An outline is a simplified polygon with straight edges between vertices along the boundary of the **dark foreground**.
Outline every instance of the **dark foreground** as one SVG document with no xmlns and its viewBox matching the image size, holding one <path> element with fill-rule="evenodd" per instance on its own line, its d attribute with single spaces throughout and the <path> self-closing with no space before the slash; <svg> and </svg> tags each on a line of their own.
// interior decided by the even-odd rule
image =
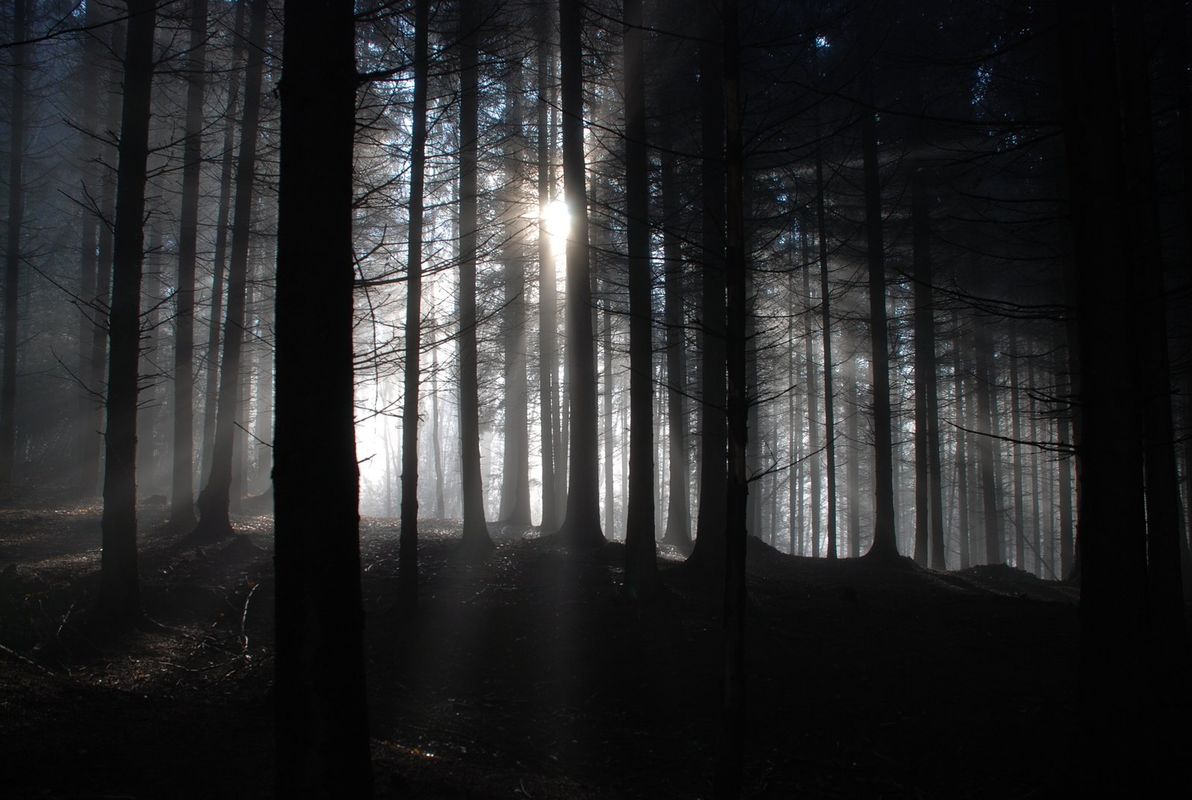
<svg viewBox="0 0 1192 800">
<path fill-rule="evenodd" d="M 620 547 L 583 557 L 568 557 L 547 541 L 509 533 L 487 563 L 467 565 L 454 558 L 452 528 L 423 524 L 421 604 L 414 615 L 396 606 L 397 532 L 391 520 L 366 520 L 362 540 L 374 767 L 378 795 L 429 798 L 708 798 L 715 752 L 720 645 L 718 603 L 677 561 L 663 563 L 668 597 L 644 607 L 620 594 Z M 756 797 L 1050 797 L 1062 795 L 1077 731 L 1073 713 L 1077 617 L 1074 591 L 1000 566 L 944 575 L 915 568 L 789 558 L 754 542 L 750 552 L 748 796 Z M 98 508 L 0 510 L 0 701 L 0 795 L 11 797 L 272 797 L 271 694 L 272 561 L 268 519 L 245 519 L 235 541 L 200 549 L 179 546 L 178 537 L 155 527 L 142 536 L 145 622 L 141 630 L 102 640 L 88 620 L 88 603 L 98 584 Z M 161 523 L 162 510 L 147 508 L 145 524 Z"/>
</svg>

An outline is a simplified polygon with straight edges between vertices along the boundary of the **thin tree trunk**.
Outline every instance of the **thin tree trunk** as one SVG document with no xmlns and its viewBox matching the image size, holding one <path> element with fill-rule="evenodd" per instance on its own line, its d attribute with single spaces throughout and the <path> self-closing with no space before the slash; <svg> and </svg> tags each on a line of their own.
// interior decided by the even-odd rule
<svg viewBox="0 0 1192 800">
<path fill-rule="evenodd" d="M 1017 335 L 1012 327 L 1010 337 L 1010 346 L 1009 350 L 1011 389 L 1011 430 L 1012 473 L 1014 504 L 1015 548 L 1015 567 L 1025 570 L 1026 535 L 1025 520 L 1024 477 L 1023 472 L 1021 443 L 1022 435 Z"/>
<path fill-rule="evenodd" d="M 233 481 L 237 416 L 240 411 L 242 354 L 246 313 L 249 239 L 251 231 L 252 202 L 265 42 L 266 0 L 252 0 L 251 5 L 248 60 L 246 68 L 244 115 L 236 172 L 234 214 L 228 282 L 228 295 L 224 330 L 215 436 L 208 479 L 199 499 L 200 520 L 192 536 L 199 541 L 223 538 L 233 534 L 229 514 Z"/>
<path fill-rule="evenodd" d="M 812 296 L 810 276 L 811 264 L 809 227 L 804 220 L 800 230 L 803 281 L 804 321 L 804 350 L 807 406 L 808 448 L 807 469 L 809 473 L 811 494 L 810 509 L 811 555 L 817 558 L 820 554 L 820 514 L 822 503 L 821 492 L 819 418 L 819 400 L 812 330 L 814 305 Z"/>
<path fill-rule="evenodd" d="M 460 24 L 461 93 L 460 116 L 460 188 L 459 192 L 460 264 L 459 316 L 460 320 L 459 356 L 460 360 L 460 428 L 462 472 L 461 476 L 463 509 L 463 546 L 474 553 L 485 553 L 493 547 L 485 519 L 479 437 L 479 409 L 477 363 L 476 269 L 478 226 L 478 182 L 477 170 L 479 127 L 479 81 L 478 46 L 480 15 L 477 0 L 466 0 L 462 5 Z"/>
<path fill-rule="evenodd" d="M 432 368 L 432 450 L 435 474 L 434 515 L 436 520 L 441 520 L 445 518 L 445 505 L 444 472 L 441 439 L 438 346 L 431 347 Z"/>
<path fill-rule="evenodd" d="M 204 419 L 200 455 L 200 474 L 210 472 L 216 424 L 220 367 L 219 360 L 224 293 L 224 275 L 227 257 L 228 225 L 231 204 L 236 121 L 240 86 L 233 73 L 244 57 L 244 25 L 246 0 L 238 0 L 234 24 L 232 57 L 233 75 L 229 81 L 222 152 L 214 254 L 212 266 L 213 278 L 207 352 L 207 368 L 204 395 Z"/>
<path fill-rule="evenodd" d="M 720 79 L 723 73 L 720 43 L 722 34 L 718 6 L 706 1 L 702 6 L 706 17 L 705 37 L 700 43 L 700 65 L 702 220 L 701 240 L 702 258 L 702 360 L 700 488 L 696 538 L 690 561 L 719 580 L 724 566 L 725 545 L 727 461 L 725 314 L 725 223 L 724 100 Z"/>
<path fill-rule="evenodd" d="M 661 153 L 661 189 L 663 209 L 664 298 L 665 303 L 667 400 L 669 439 L 669 493 L 664 541 L 688 554 L 692 545 L 690 529 L 689 453 L 685 396 L 687 389 L 686 336 L 682 293 L 684 262 L 680 238 L 676 228 L 680 207 L 679 187 L 674 154 L 668 149 Z M 668 143 L 674 140 L 668 135 Z"/>
<path fill-rule="evenodd" d="M 592 299 L 583 138 L 582 9 L 578 3 L 560 0 L 560 32 L 564 183 L 571 228 L 567 244 L 566 342 L 567 360 L 570 365 L 570 455 L 568 503 L 563 528 L 570 546 L 595 547 L 604 541 L 599 522 L 599 498 L 596 371 L 592 325 Z"/>
<path fill-rule="evenodd" d="M 626 586 L 631 596 L 639 596 L 654 589 L 658 581 L 655 540 L 654 497 L 653 343 L 652 278 L 650 255 L 649 206 L 649 165 L 647 156 L 643 18 L 642 0 L 624 0 L 626 151 L 626 207 L 629 268 L 630 360 L 629 482 L 626 517 Z"/>
<path fill-rule="evenodd" d="M 96 302 L 98 220 L 89 202 L 82 215 L 79 297 L 83 302 L 94 305 L 80 316 L 77 374 L 87 388 L 80 396 L 76 450 L 78 491 L 83 498 L 92 495 L 96 489 L 100 447 L 98 416 L 101 410 L 90 393 L 99 391 L 98 386 L 90 383 L 96 371 L 102 376 L 103 363 L 93 366 L 94 351 L 103 349 L 103 328 L 97 324 L 100 311 Z M 87 198 L 102 185 L 99 164 L 100 152 L 97 127 L 99 116 L 98 99 L 102 59 L 102 42 L 97 32 L 86 36 L 80 72 L 83 136 L 82 151 L 83 169 L 82 190 Z M 105 20 L 99 4 L 88 4 L 86 12 L 86 25 L 101 25 Z"/>
<path fill-rule="evenodd" d="M 398 590 L 403 601 L 411 608 L 417 603 L 418 552 L 418 418 L 420 375 L 422 260 L 427 99 L 429 0 L 416 0 L 415 9 L 414 88 L 410 161 L 410 181 L 404 353 L 404 374 L 402 428 L 402 460 Z"/>
<path fill-rule="evenodd" d="M 870 322 L 872 359 L 871 368 L 873 398 L 874 474 L 874 535 L 869 554 L 877 558 L 892 558 L 898 555 L 895 527 L 893 456 L 889 369 L 889 350 L 887 322 L 884 251 L 875 114 L 867 109 L 862 116 L 862 131 Z M 872 101 L 873 68 L 870 64 L 864 75 L 866 96 Z"/>
<path fill-rule="evenodd" d="M 140 311 L 144 218 L 156 6 L 153 0 L 129 0 L 128 42 L 124 60 L 124 83 L 114 236 L 112 302 L 109 326 L 109 375 L 107 397 L 106 454 L 104 472 L 101 567 L 99 602 L 104 614 L 116 622 L 128 622 L 140 614 L 139 584 L 137 559 L 136 448 Z"/>
<path fill-rule="evenodd" d="M 156 430 L 161 408 L 159 385 L 162 376 L 159 371 L 158 360 L 160 336 L 161 256 L 162 241 L 160 221 L 155 218 L 150 224 L 149 238 L 143 274 L 143 299 L 145 310 L 142 315 L 142 335 L 139 382 L 138 415 L 138 449 L 137 464 L 139 476 L 138 489 L 141 497 L 157 494 L 160 465 L 157 460 Z"/>
<path fill-rule="evenodd" d="M 984 522 L 985 564 L 1002 564 L 1005 558 L 1000 521 L 997 505 L 998 489 L 994 468 L 996 455 L 993 393 L 994 372 L 991 364 L 993 343 L 989 330 L 989 320 L 978 320 L 974 340 L 976 377 L 977 432 L 976 445 L 978 452 Z"/>
<path fill-rule="evenodd" d="M 26 132 L 24 119 L 26 95 L 25 84 L 27 66 L 24 62 L 29 45 L 17 45 L 13 50 L 11 94 L 8 211 L 6 237 L 4 308 L 4 347 L 0 397 L 0 486 L 11 485 L 14 475 L 16 420 L 16 373 L 18 342 L 19 287 L 23 217 L 23 167 Z M 28 0 L 13 0 L 13 41 L 20 42 L 26 38 Z"/>
<path fill-rule="evenodd" d="M 957 532 L 959 540 L 959 558 L 961 571 L 967 569 L 971 566 L 970 538 L 971 527 L 970 520 L 970 504 L 966 450 L 967 428 L 971 427 L 969 421 L 971 414 L 968 408 L 970 404 L 965 398 L 960 355 L 962 344 L 962 336 L 959 325 L 959 314 L 953 310 L 952 317 L 954 335 L 953 348 L 953 365 L 955 400 L 954 416 L 956 421 L 956 458 L 958 506 L 958 519 Z"/>
<path fill-rule="evenodd" d="M 542 0 L 538 13 L 537 81 L 540 100 L 537 105 L 537 184 L 540 220 L 538 231 L 539 288 L 539 395 L 541 427 L 542 473 L 542 512 L 541 529 L 547 531 L 556 529 L 560 522 L 556 447 L 557 393 L 557 305 L 555 263 L 551 245 L 551 236 L 543 218 L 552 202 L 553 184 L 552 154 L 553 142 L 548 116 L 551 106 L 548 99 L 551 57 L 549 38 L 551 27 L 551 0 Z"/>
<path fill-rule="evenodd" d="M 825 445 L 827 508 L 827 558 L 834 559 L 838 557 L 837 505 L 834 387 L 831 304 L 829 278 L 828 253 L 822 147 L 816 147 L 816 206 L 820 275 L 820 303 L 822 335 L 825 423 Z"/>
<path fill-rule="evenodd" d="M 194 364 L 194 305 L 199 197 L 202 160 L 203 103 L 208 0 L 193 0 L 190 6 L 190 33 L 187 69 L 187 104 L 184 146 L 180 227 L 178 242 L 177 282 L 175 288 L 176 311 L 175 320 L 171 500 L 170 525 L 179 530 L 190 530 L 196 523 L 194 504 Z"/>
<path fill-rule="evenodd" d="M 852 353 L 848 358 L 844 377 L 845 387 L 845 404 L 849 410 L 846 427 L 846 436 L 849 442 L 846 475 L 848 487 L 847 501 L 848 511 L 849 557 L 859 557 L 861 548 L 860 484 L 859 414 L 860 410 L 857 385 L 858 377 L 856 354 Z"/>
<path fill-rule="evenodd" d="M 372 787 L 366 703 L 359 545 L 358 474 L 354 432 L 352 178 L 356 78 L 353 7 L 344 3 L 317 4 L 292 0 L 286 3 L 281 97 L 281 144 L 276 311 L 277 406 L 275 452 L 276 678 L 275 682 L 276 796 L 371 797 Z"/>
<path fill-rule="evenodd" d="M 745 566 L 747 543 L 746 517 L 749 491 L 747 470 L 748 436 L 747 332 L 748 301 L 743 199 L 743 153 L 739 85 L 740 57 L 738 39 L 738 13 L 736 0 L 724 2 L 725 60 L 723 88 L 725 112 L 726 220 L 725 282 L 727 291 L 726 322 L 728 461 L 726 488 L 724 647 L 723 733 L 716 785 L 718 800 L 734 800 L 741 795 L 743 781 L 746 725 L 745 628 L 746 604 Z"/>
</svg>

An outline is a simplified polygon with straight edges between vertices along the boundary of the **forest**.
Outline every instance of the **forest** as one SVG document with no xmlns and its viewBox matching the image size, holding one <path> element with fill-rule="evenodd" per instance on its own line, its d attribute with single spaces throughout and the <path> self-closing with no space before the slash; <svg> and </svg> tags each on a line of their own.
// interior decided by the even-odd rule
<svg viewBox="0 0 1192 800">
<path fill-rule="evenodd" d="M 1192 549 L 1192 2 L 918 0 L 0 0 L 0 146 L 4 252 L 0 416 L 0 797 L 718 798 L 905 798 L 1178 797 L 1192 791 Z"/>
</svg>

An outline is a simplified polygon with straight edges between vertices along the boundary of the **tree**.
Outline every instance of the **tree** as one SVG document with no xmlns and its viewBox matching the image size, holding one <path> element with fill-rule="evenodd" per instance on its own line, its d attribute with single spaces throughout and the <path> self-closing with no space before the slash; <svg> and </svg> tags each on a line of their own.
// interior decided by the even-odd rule
<svg viewBox="0 0 1192 800">
<path fill-rule="evenodd" d="M 478 553 L 487 552 L 492 546 L 485 519 L 479 449 L 479 408 L 477 366 L 476 264 L 478 227 L 477 208 L 477 161 L 479 84 L 477 43 L 479 20 L 477 0 L 462 0 L 459 32 L 461 65 L 459 230 L 460 234 L 459 298 L 460 426 L 462 464 L 463 524 L 462 539 L 465 549 Z"/>
<path fill-rule="evenodd" d="M 204 80 L 208 0 L 193 0 L 190 9 L 190 32 L 187 83 L 186 125 L 184 146 L 180 230 L 178 246 L 174 356 L 175 367 L 173 407 L 173 452 L 170 523 L 177 529 L 191 529 L 195 523 L 193 488 L 194 330 L 194 290 L 197 253 L 198 214 L 202 148 Z"/>
<path fill-rule="evenodd" d="M 629 263 L 630 327 L 630 439 L 629 488 L 626 533 L 626 583 L 630 594 L 638 595 L 654 590 L 658 581 L 656 557 L 654 506 L 654 482 L 652 302 L 652 277 L 649 250 L 649 168 L 646 137 L 643 13 L 641 0 L 624 0 L 624 67 L 626 122 L 626 209 Z"/>
<path fill-rule="evenodd" d="M 415 5 L 414 95 L 412 113 L 412 137 L 410 155 L 410 199 L 408 237 L 404 383 L 402 422 L 402 457 L 399 570 L 399 589 L 404 600 L 411 605 L 417 601 L 418 563 L 417 545 L 418 485 L 418 417 L 420 369 L 423 221 L 425 170 L 428 58 L 429 0 L 418 0 Z"/>
<path fill-rule="evenodd" d="M 702 339 L 700 485 L 696 538 L 690 561 L 712 575 L 718 575 L 724 563 L 725 498 L 727 433 L 724 410 L 726 401 L 724 324 L 725 315 L 724 238 L 725 181 L 724 172 L 724 97 L 720 82 L 723 54 L 720 47 L 720 19 L 711 2 L 706 5 L 704 38 L 699 45 L 701 124 L 702 286 L 700 327 Z"/>
<path fill-rule="evenodd" d="M 152 0 L 130 0 L 127 42 L 124 60 L 124 93 L 122 105 L 114 232 L 111 311 L 109 325 L 109 355 L 103 496 L 101 575 L 99 601 L 102 613 L 114 622 L 127 623 L 140 614 L 137 542 L 136 480 L 138 369 L 140 346 L 140 298 L 142 273 L 145 202 L 156 3 Z"/>
<path fill-rule="evenodd" d="M 576 3 L 560 0 L 561 103 L 562 107 L 564 190 L 570 221 L 566 257 L 566 353 L 570 368 L 570 455 L 568 501 L 562 529 L 569 546 L 584 548 L 597 546 L 604 541 L 599 520 L 599 491 L 596 371 L 591 309 L 592 299 L 583 134 L 583 91 L 581 43 L 582 7 Z"/>
<path fill-rule="evenodd" d="M 246 67 L 244 111 L 235 181 L 234 216 L 227 286 L 228 290 L 214 441 L 207 482 L 199 498 L 199 522 L 192 535 L 195 541 L 216 540 L 233 534 L 229 516 L 233 479 L 234 445 L 241 390 L 241 357 L 243 348 L 248 280 L 248 256 L 260 107 L 261 83 L 264 63 L 266 6 L 265 0 L 247 0 L 250 4 L 249 53 Z"/>
<path fill-rule="evenodd" d="M 872 362 L 874 465 L 874 537 L 868 555 L 883 559 L 898 556 L 895 527 L 893 457 L 889 369 L 889 338 L 886 308 L 885 259 L 875 112 L 866 108 L 861 115 L 864 179 L 866 247 Z M 875 52 L 862 73 L 863 93 L 871 107 L 874 98 L 873 81 Z"/>
<path fill-rule="evenodd" d="M 281 99 L 281 138 L 276 312 L 276 430 L 273 474 L 275 525 L 276 610 L 276 790 L 279 797 L 314 796 L 366 797 L 372 794 L 364 678 L 363 619 L 360 582 L 358 481 L 353 414 L 354 404 L 352 331 L 354 266 L 352 225 L 356 74 L 353 7 L 345 2 L 286 2 Z"/>
<path fill-rule="evenodd" d="M 17 45 L 14 50 L 10 119 L 11 135 L 9 163 L 8 213 L 4 281 L 4 346 L 2 372 L 0 379 L 0 487 L 12 482 L 15 457 L 16 372 L 18 343 L 19 287 L 23 214 L 23 170 L 25 139 L 25 75 L 26 71 L 25 56 L 29 45 Z M 13 0 L 13 31 L 15 41 L 22 42 L 26 37 L 27 0 Z"/>
</svg>

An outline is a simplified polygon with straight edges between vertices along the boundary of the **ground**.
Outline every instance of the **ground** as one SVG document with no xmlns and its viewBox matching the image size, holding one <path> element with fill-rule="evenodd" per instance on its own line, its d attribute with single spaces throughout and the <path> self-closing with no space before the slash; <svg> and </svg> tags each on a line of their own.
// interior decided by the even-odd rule
<svg viewBox="0 0 1192 800">
<path fill-rule="evenodd" d="M 422 522 L 420 606 L 414 614 L 396 605 L 397 524 L 370 518 L 362 526 L 370 716 L 378 797 L 454 798 L 709 798 L 718 718 L 720 647 L 719 602 L 669 553 L 663 561 L 664 598 L 644 605 L 622 595 L 620 545 L 580 557 L 568 555 L 535 531 L 497 531 L 498 547 L 485 563 L 469 564 L 454 556 L 458 530 L 450 523 Z M 1075 590 L 1002 567 L 939 574 L 910 565 L 791 558 L 754 541 L 750 548 L 748 631 L 748 797 L 1047 797 L 1059 794 L 1077 733 L 1074 711 L 1077 617 Z M 98 506 L 0 508 L 0 740 L 5 762 L 0 777 L 4 797 L 271 797 L 272 560 L 269 519 L 240 517 L 237 538 L 219 545 L 191 548 L 164 528 L 165 507 L 142 508 L 141 567 L 146 621 L 134 632 L 100 638 L 88 613 L 98 583 Z"/>
</svg>

